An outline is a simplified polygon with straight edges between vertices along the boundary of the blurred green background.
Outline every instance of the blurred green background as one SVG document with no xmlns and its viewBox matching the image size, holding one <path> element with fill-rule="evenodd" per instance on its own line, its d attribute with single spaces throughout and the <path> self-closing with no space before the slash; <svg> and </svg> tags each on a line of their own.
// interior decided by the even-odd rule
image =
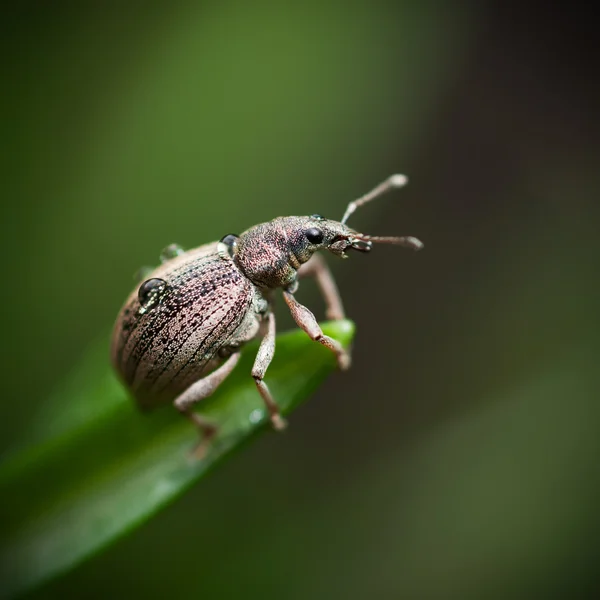
<svg viewBox="0 0 600 600">
<path fill-rule="evenodd" d="M 5 153 L 2 167 L 4 250 L 7 275 L 3 288 L 3 392 L 0 413 L 1 451 L 17 442 L 50 390 L 75 368 L 86 347 L 109 329 L 140 265 L 156 264 L 160 250 L 173 241 L 189 248 L 280 215 L 320 213 L 340 217 L 347 203 L 393 172 L 408 173 L 411 186 L 357 213 L 350 224 L 371 233 L 416 235 L 426 243 L 420 255 L 385 246 L 343 262 L 330 259 L 349 314 L 358 326 L 352 371 L 334 375 L 294 417 L 285 435 L 266 435 L 128 538 L 32 595 L 36 598 L 174 597 L 245 598 L 479 598 L 584 597 L 597 582 L 600 419 L 597 356 L 599 290 L 597 64 L 591 17 L 565 2 L 549 7 L 531 2 L 439 2 L 341 1 L 292 3 L 179 1 L 98 7 L 92 3 L 27 3 L 5 11 L 3 22 L 2 124 Z M 308 282 L 298 296 L 323 316 L 321 300 Z M 278 307 L 280 330 L 293 325 Z"/>
</svg>

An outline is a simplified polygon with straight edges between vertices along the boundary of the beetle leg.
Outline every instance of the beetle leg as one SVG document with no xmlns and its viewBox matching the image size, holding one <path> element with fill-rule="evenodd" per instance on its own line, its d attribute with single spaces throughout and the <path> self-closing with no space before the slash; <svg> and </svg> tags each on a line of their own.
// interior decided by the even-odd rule
<svg viewBox="0 0 600 600">
<path fill-rule="evenodd" d="M 344 371 L 349 368 L 351 361 L 350 355 L 339 342 L 328 336 L 323 333 L 313 313 L 306 307 L 298 302 L 295 298 L 293 294 L 288 291 L 284 291 L 283 296 L 290 309 L 292 316 L 300 328 L 308 334 L 311 339 L 320 343 L 332 351 L 336 355 L 339 368 Z"/>
<path fill-rule="evenodd" d="M 274 429 L 279 430 L 283 430 L 287 424 L 285 420 L 281 415 L 277 404 L 273 398 L 269 390 L 267 385 L 263 380 L 267 369 L 274 355 L 275 349 L 275 342 L 276 332 L 275 317 L 273 313 L 268 313 L 267 330 L 261 342 L 252 370 L 252 376 L 269 412 L 271 421 Z"/>
<path fill-rule="evenodd" d="M 326 262 L 320 254 L 315 253 L 308 262 L 304 263 L 298 270 L 298 277 L 314 277 L 325 301 L 326 305 L 326 316 L 328 319 L 339 320 L 345 318 L 344 310 L 341 298 L 336 283 Z"/>
<path fill-rule="evenodd" d="M 192 410 L 193 406 L 197 403 L 211 395 L 233 370 L 240 358 L 240 353 L 236 352 L 229 357 L 220 367 L 206 376 L 191 385 L 174 400 L 174 405 L 181 413 L 189 418 L 197 427 L 201 436 L 201 440 L 195 450 L 193 455 L 197 458 L 202 458 L 206 451 L 210 442 L 215 436 L 217 432 L 217 426 L 206 418 Z"/>
</svg>

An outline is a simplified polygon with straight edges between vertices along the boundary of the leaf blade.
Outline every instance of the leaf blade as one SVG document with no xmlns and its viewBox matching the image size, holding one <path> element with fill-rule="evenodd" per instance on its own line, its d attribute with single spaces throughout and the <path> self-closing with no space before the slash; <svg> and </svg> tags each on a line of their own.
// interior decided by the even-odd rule
<svg viewBox="0 0 600 600">
<path fill-rule="evenodd" d="M 112 390 L 104 411 L 94 408 L 89 419 L 83 418 L 78 406 L 74 420 L 63 419 L 60 428 L 49 422 L 46 432 L 41 425 L 34 437 L 37 441 L 21 448 L 0 465 L 0 493 L 5 500 L 2 517 L 3 538 L 0 544 L 0 575 L 4 593 L 12 594 L 31 588 L 72 567 L 140 524 L 179 495 L 234 450 L 268 427 L 268 417 L 249 373 L 254 357 L 255 343 L 247 349 L 234 373 L 202 407 L 202 412 L 220 424 L 220 432 L 206 457 L 201 461 L 192 461 L 188 455 L 196 440 L 194 429 L 174 411 L 166 408 L 141 417 L 120 386 L 106 387 L 105 374 L 89 385 Z M 300 330 L 277 337 L 277 352 L 266 378 L 283 414 L 288 414 L 309 396 L 335 367 L 334 357 L 324 347 L 314 343 Z M 323 325 L 325 332 L 348 346 L 354 333 L 354 325 L 347 320 Z M 63 397 L 63 411 L 68 409 L 69 399 Z M 75 393 L 70 401 L 80 402 L 80 393 Z M 49 403 L 56 408 L 56 398 Z"/>
</svg>

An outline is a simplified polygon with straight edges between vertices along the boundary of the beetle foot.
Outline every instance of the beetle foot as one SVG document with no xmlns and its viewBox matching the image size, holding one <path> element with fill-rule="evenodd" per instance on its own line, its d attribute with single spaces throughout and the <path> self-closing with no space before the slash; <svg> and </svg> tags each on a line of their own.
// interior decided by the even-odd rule
<svg viewBox="0 0 600 600">
<path fill-rule="evenodd" d="M 334 321 L 346 319 L 344 313 L 337 310 L 331 309 L 327 309 L 325 315 L 327 320 L 334 320 Z"/>
<path fill-rule="evenodd" d="M 341 371 L 345 371 L 349 369 L 352 361 L 351 356 L 348 352 L 344 352 L 337 355 L 337 360 L 338 366 Z"/>
<path fill-rule="evenodd" d="M 287 421 L 278 413 L 271 415 L 271 421 L 273 429 L 277 431 L 284 431 L 287 427 Z"/>
<path fill-rule="evenodd" d="M 205 427 L 201 436 L 201 438 L 194 447 L 190 454 L 190 458 L 196 461 L 204 459 L 206 455 L 212 444 L 212 442 L 216 436 L 218 429 L 214 426 L 211 428 Z"/>
</svg>

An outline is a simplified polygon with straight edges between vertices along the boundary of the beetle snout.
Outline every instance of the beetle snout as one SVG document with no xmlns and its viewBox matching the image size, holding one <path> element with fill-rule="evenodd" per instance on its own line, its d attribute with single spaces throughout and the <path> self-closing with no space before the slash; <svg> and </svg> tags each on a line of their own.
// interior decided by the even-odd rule
<svg viewBox="0 0 600 600">
<path fill-rule="evenodd" d="M 362 252 L 369 252 L 372 248 L 372 243 L 371 241 L 354 238 L 351 242 L 350 247 L 355 250 Z"/>
</svg>

